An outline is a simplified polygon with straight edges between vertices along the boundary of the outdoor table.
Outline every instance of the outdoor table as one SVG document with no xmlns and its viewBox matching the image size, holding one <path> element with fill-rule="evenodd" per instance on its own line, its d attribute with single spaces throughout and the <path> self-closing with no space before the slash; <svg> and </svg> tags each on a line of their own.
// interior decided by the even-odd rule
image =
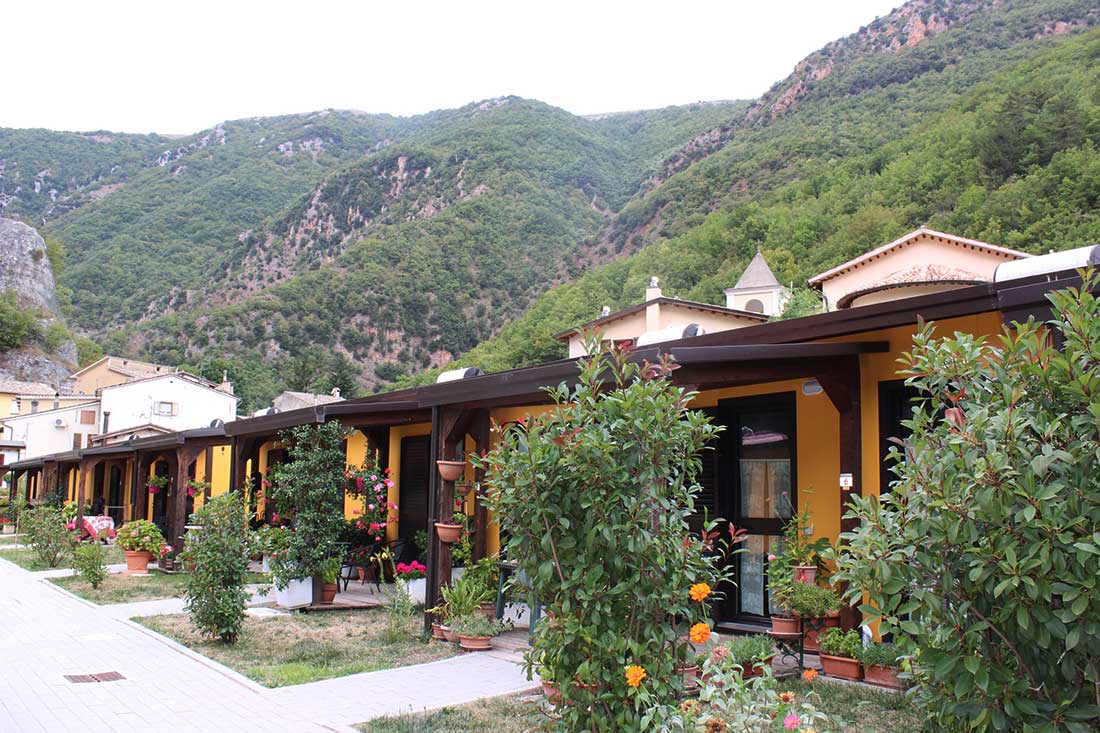
<svg viewBox="0 0 1100 733">
<path fill-rule="evenodd" d="M 496 600 L 495 619 L 502 620 L 504 611 L 504 591 L 507 578 L 517 571 L 518 562 L 502 561 L 496 564 L 499 571 L 498 591 Z M 539 619 L 541 615 L 541 605 L 534 596 L 533 592 L 528 593 L 528 603 L 530 612 L 529 623 L 529 636 L 533 636 Z M 521 584 L 527 579 L 521 575 L 516 578 Z"/>
<path fill-rule="evenodd" d="M 93 539 L 104 539 L 115 536 L 114 521 L 110 516 L 83 516 L 83 530 L 86 535 Z"/>
</svg>

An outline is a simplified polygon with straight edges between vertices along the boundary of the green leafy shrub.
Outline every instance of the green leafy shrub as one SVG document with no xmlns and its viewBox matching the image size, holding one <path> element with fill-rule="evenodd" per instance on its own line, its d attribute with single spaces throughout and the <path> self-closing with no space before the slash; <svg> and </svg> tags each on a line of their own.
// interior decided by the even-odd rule
<svg viewBox="0 0 1100 733">
<path fill-rule="evenodd" d="M 248 528 L 243 497 L 236 492 L 228 492 L 208 501 L 194 516 L 201 529 L 188 530 L 185 540 L 185 548 L 181 555 L 184 563 L 193 567 L 187 576 L 185 590 L 188 611 L 192 622 L 200 631 L 225 643 L 235 643 L 241 633 L 248 594 L 245 588 L 252 545 L 252 539 Z"/>
<path fill-rule="evenodd" d="M 658 728 L 675 717 L 675 698 L 682 690 L 682 676 L 673 674 L 686 625 L 694 642 L 703 643 L 710 637 L 707 597 L 720 581 L 717 558 L 704 558 L 702 542 L 692 538 L 686 518 L 694 512 L 695 478 L 701 463 L 697 454 L 718 431 L 703 414 L 686 409 L 693 395 L 665 378 L 674 366 L 666 360 L 656 364 L 632 364 L 625 350 L 613 349 L 581 361 L 578 385 L 549 390 L 556 404 L 550 411 L 502 431 L 497 448 L 473 462 L 486 468 L 487 497 L 509 536 L 507 550 L 554 617 L 542 626 L 527 657 L 528 666 L 543 665 L 554 680 L 580 680 L 578 685 L 562 684 L 561 728 L 596 731 Z M 697 599 L 690 592 L 696 583 L 706 589 Z"/>
<path fill-rule="evenodd" d="M 889 643 L 871 643 L 862 650 L 859 658 L 865 666 L 870 666 L 875 665 L 879 666 L 896 668 L 900 666 L 899 658 L 901 653 L 895 644 Z"/>
<path fill-rule="evenodd" d="M 471 580 L 464 576 L 454 581 L 450 586 L 444 586 L 441 590 L 443 597 L 443 607 L 446 611 L 444 616 L 448 621 L 472 615 L 481 603 L 489 598 L 489 592 L 475 579 Z"/>
<path fill-rule="evenodd" d="M 42 335 L 36 312 L 20 305 L 14 292 L 9 290 L 0 294 L 0 351 L 17 348 Z"/>
<path fill-rule="evenodd" d="M 723 645 L 728 651 L 728 659 L 730 664 L 736 664 L 746 668 L 773 655 L 775 651 L 774 639 L 765 634 L 735 636 Z"/>
<path fill-rule="evenodd" d="M 910 425 L 914 431 L 894 469 L 899 479 L 885 496 L 856 498 L 849 515 L 859 521 L 856 529 L 843 535 L 837 577 L 849 584 L 847 599 L 859 604 L 868 621 L 880 620 L 882 633 L 901 633 L 904 650 L 920 649 L 915 661 L 916 696 L 936 725 L 962 719 L 973 730 L 1093 730 L 1099 719 L 1095 687 L 1100 679 L 1100 604 L 1097 599 L 1100 558 L 1100 322 L 1100 301 L 1091 293 L 1100 283 L 1090 272 L 1083 288 L 1050 293 L 1053 315 L 1049 324 L 1025 323 L 993 340 L 961 334 L 937 339 L 931 326 L 922 327 L 906 360 L 909 381 L 925 399 L 917 404 Z"/>
<path fill-rule="evenodd" d="M 345 530 L 343 510 L 343 488 L 346 484 L 346 457 L 343 443 L 347 432 L 338 422 L 333 421 L 318 425 L 299 426 L 282 432 L 281 438 L 292 458 L 289 462 L 276 467 L 269 477 L 272 484 L 268 494 L 280 509 L 292 507 L 294 514 L 294 529 L 287 537 L 287 554 L 272 567 L 276 587 L 285 588 L 289 580 L 321 575 L 326 561 L 340 557 L 339 539 Z"/>
<path fill-rule="evenodd" d="M 789 609 L 796 615 L 806 618 L 821 618 L 837 611 L 840 602 L 837 593 L 831 589 L 806 583 L 793 583 L 789 599 Z"/>
<path fill-rule="evenodd" d="M 154 523 L 148 520 L 141 519 L 127 522 L 118 529 L 117 533 L 116 544 L 124 550 L 134 552 L 148 552 L 157 557 L 167 546 L 160 530 Z"/>
<path fill-rule="evenodd" d="M 75 534 L 67 528 L 60 509 L 49 506 L 40 506 L 35 509 L 24 511 L 20 518 L 20 530 L 27 535 L 31 548 L 40 560 L 51 568 L 59 566 L 72 550 L 76 539 Z"/>
<path fill-rule="evenodd" d="M 684 730 L 693 733 L 716 733 L 725 731 L 741 733 L 772 733 L 785 730 L 803 731 L 828 730 L 828 717 L 812 704 L 817 695 L 812 693 L 783 698 L 769 666 L 764 666 L 764 675 L 746 680 L 738 669 L 712 656 L 702 667 L 703 674 L 697 698 L 685 700 L 678 710 L 682 728 L 670 726 L 665 730 Z"/>
<path fill-rule="evenodd" d="M 102 545 L 98 542 L 80 544 L 73 552 L 73 566 L 79 576 L 96 590 L 107 576 L 107 570 L 105 562 L 105 553 Z"/>
<path fill-rule="evenodd" d="M 474 613 L 456 619 L 449 625 L 454 633 L 465 636 L 496 636 L 508 629 L 507 625 L 495 619 L 490 619 L 479 613 Z"/>
<path fill-rule="evenodd" d="M 862 656 L 862 640 L 859 632 L 853 629 L 845 630 L 833 627 L 823 630 L 819 637 L 820 650 L 822 654 L 859 660 Z"/>
</svg>

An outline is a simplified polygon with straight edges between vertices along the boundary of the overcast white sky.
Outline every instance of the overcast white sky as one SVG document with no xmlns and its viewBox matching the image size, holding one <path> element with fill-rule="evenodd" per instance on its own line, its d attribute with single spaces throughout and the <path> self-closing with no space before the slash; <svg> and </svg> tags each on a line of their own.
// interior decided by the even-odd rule
<svg viewBox="0 0 1100 733">
<path fill-rule="evenodd" d="M 579 114 L 650 108 L 696 101 L 756 97 L 788 73 L 803 56 L 887 13 L 902 0 L 820 0 L 615 2 L 560 0 L 555 1 L 341 2 L 330 0 L 247 2 L 236 0 L 53 2 L 45 0 L 9 0 L 2 9 L 0 126 L 190 134 L 228 119 L 310 111 L 331 107 L 409 115 L 506 94 L 535 98 Z"/>
</svg>

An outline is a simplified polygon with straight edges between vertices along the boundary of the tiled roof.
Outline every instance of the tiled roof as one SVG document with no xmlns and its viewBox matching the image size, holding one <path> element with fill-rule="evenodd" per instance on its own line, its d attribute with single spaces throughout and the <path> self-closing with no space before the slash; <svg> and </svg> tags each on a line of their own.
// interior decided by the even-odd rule
<svg viewBox="0 0 1100 733">
<path fill-rule="evenodd" d="M 43 395 L 52 396 L 59 390 L 47 384 L 38 382 L 31 382 L 16 380 L 6 380 L 0 379 L 0 392 L 7 393 L 25 395 Z"/>
</svg>

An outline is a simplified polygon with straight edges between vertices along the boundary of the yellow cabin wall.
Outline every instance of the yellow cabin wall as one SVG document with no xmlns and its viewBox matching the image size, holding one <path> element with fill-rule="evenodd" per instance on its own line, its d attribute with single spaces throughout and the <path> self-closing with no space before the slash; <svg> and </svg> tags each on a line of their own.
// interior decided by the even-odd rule
<svg viewBox="0 0 1100 733">
<path fill-rule="evenodd" d="M 400 505 L 400 476 L 401 440 L 406 437 L 431 435 L 431 423 L 417 423 L 408 425 L 395 426 L 390 429 L 388 450 L 389 454 L 388 464 L 393 485 L 388 492 L 389 501 L 394 504 Z M 398 538 L 399 528 L 399 509 L 392 516 L 393 521 L 388 523 L 386 536 L 387 540 L 392 542 Z"/>
<path fill-rule="evenodd" d="M 490 420 L 499 426 L 522 419 L 526 420 L 534 416 L 543 414 L 552 409 L 553 405 L 534 405 L 528 406 L 497 408 L 490 410 Z M 489 556 L 494 556 L 500 553 L 500 527 L 494 513 L 490 511 L 487 518 L 487 532 L 486 551 Z M 490 433 L 490 448 L 495 448 L 499 442 L 499 435 L 496 431 Z M 468 444 L 468 449 L 472 450 L 472 444 Z"/>
<path fill-rule="evenodd" d="M 345 460 L 349 466 L 360 467 L 366 462 L 367 446 L 367 438 L 361 431 L 356 430 L 348 436 Z M 345 494 L 344 505 L 344 514 L 345 520 L 351 519 L 356 516 L 355 512 L 361 510 L 362 500 L 354 497 L 349 494 Z"/>
</svg>

